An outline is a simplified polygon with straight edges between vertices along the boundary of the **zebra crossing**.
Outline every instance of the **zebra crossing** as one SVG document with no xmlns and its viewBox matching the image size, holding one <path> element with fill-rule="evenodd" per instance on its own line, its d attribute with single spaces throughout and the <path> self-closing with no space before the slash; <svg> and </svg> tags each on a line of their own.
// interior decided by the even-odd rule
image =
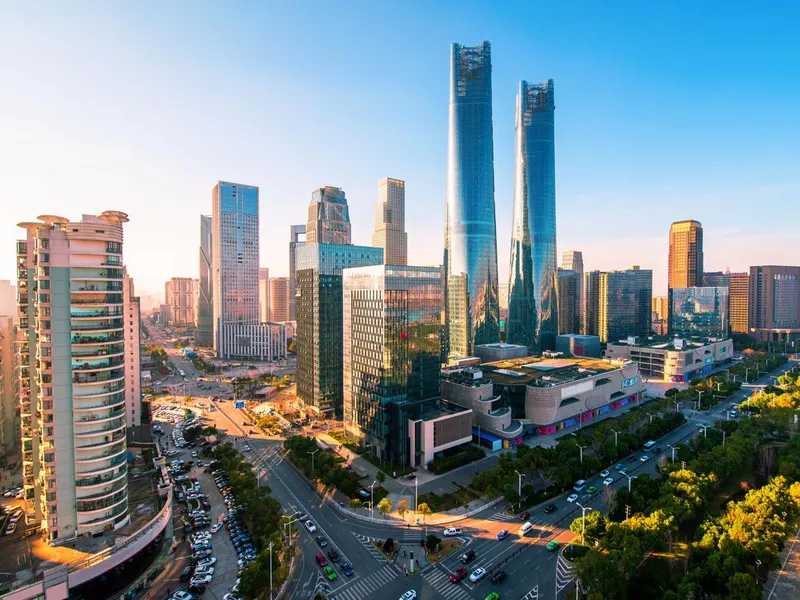
<svg viewBox="0 0 800 600">
<path fill-rule="evenodd" d="M 368 597 L 382 587 L 385 586 L 399 576 L 398 570 L 392 565 L 387 565 L 366 577 L 361 578 L 342 588 L 333 591 L 328 597 L 332 600 L 361 600 Z"/>
<path fill-rule="evenodd" d="M 374 546 L 373 542 L 378 541 L 378 538 L 368 536 L 354 532 L 352 532 L 355 537 L 374 558 L 380 562 L 386 562 L 386 557 Z"/>
<path fill-rule="evenodd" d="M 439 569 L 433 569 L 422 574 L 423 579 L 435 589 L 438 595 L 437 597 L 447 600 L 467 600 L 472 598 L 462 583 L 455 584 L 449 580 L 449 574 Z"/>
<path fill-rule="evenodd" d="M 496 512 L 490 516 L 485 519 L 491 521 L 508 521 L 511 517 L 505 509 L 501 509 Z"/>
</svg>

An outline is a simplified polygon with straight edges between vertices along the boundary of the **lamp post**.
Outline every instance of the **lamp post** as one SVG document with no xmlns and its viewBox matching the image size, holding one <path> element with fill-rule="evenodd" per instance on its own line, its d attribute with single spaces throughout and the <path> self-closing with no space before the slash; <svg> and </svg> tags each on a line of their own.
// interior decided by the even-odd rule
<svg viewBox="0 0 800 600">
<path fill-rule="evenodd" d="M 653 417 L 653 415 L 647 412 L 643 413 L 646 414 L 649 418 L 650 419 L 649 423 L 652 423 Z"/>
<path fill-rule="evenodd" d="M 588 446 L 582 446 L 576 442 L 575 441 L 575 445 L 579 447 L 580 451 L 580 462 L 582 466 L 583 458 L 583 449 L 587 447 Z"/>
<path fill-rule="evenodd" d="M 698 390 L 698 403 L 697 410 L 699 411 L 701 407 L 702 393 L 702 392 Z"/>
<path fill-rule="evenodd" d="M 673 445 L 669 444 L 666 445 L 670 448 L 671 448 L 672 452 L 672 462 L 676 461 L 675 460 L 675 453 L 676 449 Z"/>
<path fill-rule="evenodd" d="M 414 511 L 415 525 L 419 517 L 418 516 L 417 512 L 418 510 L 418 479 L 415 479 L 415 504 Z"/>
<path fill-rule="evenodd" d="M 520 510 L 521 508 L 521 488 L 522 478 L 523 476 L 519 471 L 515 470 L 515 472 L 518 476 L 518 494 L 520 505 Z"/>
<path fill-rule="evenodd" d="M 722 444 L 724 448 L 726 441 L 726 431 L 724 430 L 722 431 L 723 435 L 723 442 Z"/>
<path fill-rule="evenodd" d="M 593 509 L 590 507 L 585 507 L 578 502 L 575 503 L 581 508 L 582 512 L 582 526 L 581 541 L 582 545 L 585 544 L 585 515 L 587 510 L 590 511 Z"/>
<path fill-rule="evenodd" d="M 707 426 L 702 426 L 701 429 L 704 435 L 704 439 L 708 438 L 707 437 Z"/>
<path fill-rule="evenodd" d="M 287 539 L 287 545 L 289 541 L 289 532 L 287 528 L 293 523 L 299 520 L 299 518 L 296 518 L 284 524 L 285 536 Z"/>
<path fill-rule="evenodd" d="M 319 451 L 319 447 L 318 449 L 312 452 L 308 452 L 312 457 L 312 476 L 315 470 L 314 464 L 315 466 L 315 454 Z"/>
<path fill-rule="evenodd" d="M 631 489 L 631 485 L 632 479 L 636 478 L 636 476 L 632 476 L 628 475 L 625 471 L 620 471 L 620 473 L 628 478 L 628 490 L 630 493 Z"/>
<path fill-rule="evenodd" d="M 680 412 L 680 402 L 678 400 L 674 400 L 676 407 L 676 412 Z"/>
<path fill-rule="evenodd" d="M 374 480 L 372 484 L 370 486 L 371 497 L 370 512 L 370 516 L 371 520 L 373 518 L 374 510 L 374 486 L 377 482 L 377 480 Z"/>
<path fill-rule="evenodd" d="M 272 600 L 273 596 L 273 580 L 272 557 L 272 548 L 275 542 L 271 542 L 268 547 L 269 549 L 269 560 L 270 582 L 270 600 Z"/>
<path fill-rule="evenodd" d="M 616 430 L 612 429 L 610 430 L 614 433 L 615 439 L 615 448 L 617 448 L 618 440 L 618 434 L 621 433 Z"/>
</svg>

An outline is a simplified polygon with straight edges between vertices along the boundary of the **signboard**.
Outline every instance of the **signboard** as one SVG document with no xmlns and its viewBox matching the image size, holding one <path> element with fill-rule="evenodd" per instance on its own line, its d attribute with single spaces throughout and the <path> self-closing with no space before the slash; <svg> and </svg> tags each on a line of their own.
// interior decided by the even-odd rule
<svg viewBox="0 0 800 600">
<path fill-rule="evenodd" d="M 245 405 L 244 401 L 236 401 L 235 404 L 235 408 L 238 409 L 242 409 L 246 406 Z"/>
</svg>

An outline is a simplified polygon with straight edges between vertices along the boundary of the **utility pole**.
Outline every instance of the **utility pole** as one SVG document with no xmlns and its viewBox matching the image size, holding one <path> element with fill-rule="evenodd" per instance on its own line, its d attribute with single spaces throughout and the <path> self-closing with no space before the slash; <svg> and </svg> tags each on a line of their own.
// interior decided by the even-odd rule
<svg viewBox="0 0 800 600">
<path fill-rule="evenodd" d="M 377 484 L 377 480 L 374 480 L 372 484 L 370 486 L 371 497 L 370 512 L 370 516 L 371 520 L 373 518 L 374 510 L 374 486 L 376 482 Z"/>
<path fill-rule="evenodd" d="M 627 521 L 630 517 L 630 505 L 626 505 L 625 508 L 625 518 Z"/>
<path fill-rule="evenodd" d="M 308 452 L 312 457 L 312 476 L 313 476 L 315 468 L 314 467 L 315 462 L 314 464 L 315 454 L 319 451 L 319 447 L 318 449 L 312 452 Z"/>
</svg>

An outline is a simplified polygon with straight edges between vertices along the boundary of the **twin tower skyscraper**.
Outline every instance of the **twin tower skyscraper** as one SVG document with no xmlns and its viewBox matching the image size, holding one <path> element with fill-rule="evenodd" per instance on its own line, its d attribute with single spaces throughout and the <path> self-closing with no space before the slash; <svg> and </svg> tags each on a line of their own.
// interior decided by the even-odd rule
<svg viewBox="0 0 800 600">
<path fill-rule="evenodd" d="M 451 50 L 450 90 L 444 260 L 445 278 L 445 301 L 448 353 L 453 356 L 468 356 L 475 345 L 500 342 L 500 332 L 494 174 L 491 66 L 491 47 L 489 41 L 474 47 L 453 44 Z M 554 88 L 552 79 L 542 83 L 520 82 L 516 103 L 513 207 L 510 264 L 508 320 L 505 326 L 507 342 L 527 346 L 535 353 L 554 348 L 557 331 L 555 185 L 554 124 Z"/>
</svg>

